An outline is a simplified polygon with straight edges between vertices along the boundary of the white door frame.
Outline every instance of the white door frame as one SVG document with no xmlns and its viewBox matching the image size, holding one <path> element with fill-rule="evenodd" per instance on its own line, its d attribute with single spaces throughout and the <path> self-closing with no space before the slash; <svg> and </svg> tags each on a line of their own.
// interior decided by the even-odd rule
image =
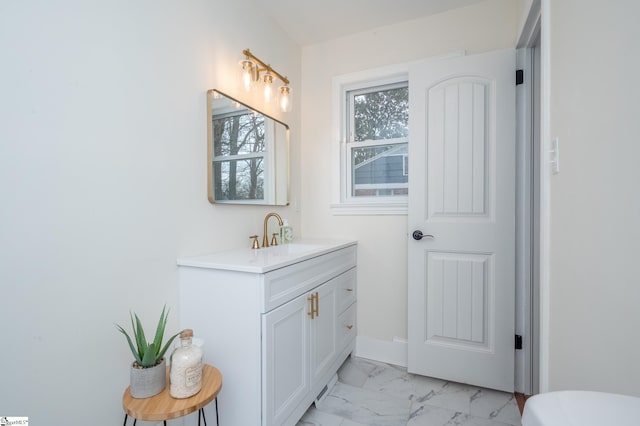
<svg viewBox="0 0 640 426">
<path fill-rule="evenodd" d="M 517 44 L 518 52 L 518 69 L 524 69 L 524 83 L 518 92 L 517 105 L 517 140 L 518 146 L 517 169 L 517 185 L 516 296 L 516 333 L 523 335 L 523 351 L 516 352 L 515 392 L 533 394 L 548 391 L 548 362 L 549 262 L 549 237 L 550 233 L 549 206 L 550 195 L 548 162 L 550 117 L 549 112 L 549 13 L 549 0 L 533 0 Z M 535 71 L 537 80 L 538 101 L 534 101 L 532 86 Z M 531 119 L 534 105 L 539 121 L 533 123 Z M 534 125 L 538 133 L 538 141 L 533 144 Z M 539 199 L 533 200 L 537 190 Z M 534 60 L 536 48 L 539 56 Z"/>
<path fill-rule="evenodd" d="M 515 351 L 515 391 L 528 395 L 537 393 L 537 381 L 534 377 L 536 368 L 534 352 L 538 345 L 534 335 L 537 329 L 535 325 L 537 314 L 536 293 L 538 286 L 536 267 L 539 263 L 536 251 L 538 241 L 536 237 L 539 221 L 539 194 L 536 183 L 536 168 L 539 158 L 534 151 L 539 145 L 538 132 L 534 118 L 537 114 L 535 108 L 539 99 L 534 96 L 534 91 L 539 89 L 534 82 L 539 71 L 534 60 L 534 47 L 528 44 L 517 49 L 517 69 L 523 71 L 524 80 L 516 89 L 517 134 L 516 175 L 516 308 L 516 334 L 522 336 L 522 350 Z"/>
<path fill-rule="evenodd" d="M 551 43 L 550 20 L 550 6 L 551 0 L 540 0 L 541 42 L 541 100 L 540 159 L 540 269 L 539 273 L 540 279 L 539 346 L 539 393 L 547 392 L 549 388 L 549 347 L 550 279 L 550 166 L 548 156 L 550 149 L 550 91 L 551 87 L 550 78 L 550 47 Z"/>
</svg>

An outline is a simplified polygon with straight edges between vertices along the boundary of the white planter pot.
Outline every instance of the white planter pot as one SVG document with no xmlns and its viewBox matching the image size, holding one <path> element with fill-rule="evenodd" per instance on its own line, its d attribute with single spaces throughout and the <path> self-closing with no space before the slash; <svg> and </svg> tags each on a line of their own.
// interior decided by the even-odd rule
<svg viewBox="0 0 640 426">
<path fill-rule="evenodd" d="M 166 361 L 164 357 L 161 362 L 154 367 L 142 368 L 136 368 L 132 363 L 130 375 L 130 393 L 133 398 L 147 398 L 155 395 L 163 391 L 166 386 Z"/>
</svg>

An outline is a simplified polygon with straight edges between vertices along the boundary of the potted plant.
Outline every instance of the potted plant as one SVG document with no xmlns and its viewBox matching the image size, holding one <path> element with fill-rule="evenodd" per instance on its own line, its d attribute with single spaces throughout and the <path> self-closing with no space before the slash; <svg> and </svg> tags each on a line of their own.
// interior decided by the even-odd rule
<svg viewBox="0 0 640 426">
<path fill-rule="evenodd" d="M 130 313 L 134 339 L 132 339 L 126 331 L 120 325 L 116 324 L 118 329 L 126 338 L 134 358 L 131 368 L 130 379 L 130 388 L 131 396 L 135 398 L 147 398 L 162 392 L 166 386 L 166 362 L 164 355 L 173 341 L 181 332 L 172 335 L 163 347 L 162 342 L 168 315 L 165 304 L 157 325 L 153 342 L 147 342 L 141 321 L 135 313 Z"/>
</svg>

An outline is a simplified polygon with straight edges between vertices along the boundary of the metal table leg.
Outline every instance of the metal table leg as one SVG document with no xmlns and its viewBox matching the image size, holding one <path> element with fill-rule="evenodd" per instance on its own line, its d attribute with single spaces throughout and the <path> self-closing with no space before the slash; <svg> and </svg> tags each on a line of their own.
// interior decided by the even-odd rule
<svg viewBox="0 0 640 426">
<path fill-rule="evenodd" d="M 124 419 L 123 426 L 126 426 L 127 424 L 128 416 L 125 412 L 125 417 Z M 137 420 L 138 419 L 134 418 L 133 426 L 136 426 Z M 164 426 L 166 426 L 166 420 L 163 421 Z M 206 426 L 206 423 L 205 424 Z"/>
<path fill-rule="evenodd" d="M 198 410 L 198 426 L 202 425 L 201 424 L 200 421 L 201 417 L 204 423 L 204 426 L 207 426 L 206 418 L 205 417 L 204 408 L 202 408 Z M 218 402 L 216 396 L 215 400 L 216 416 L 216 425 L 219 426 Z M 123 421 L 123 426 L 127 426 L 128 415 L 129 414 L 125 413 L 124 422 Z M 137 421 L 138 420 L 134 418 L 133 426 L 136 426 Z M 167 424 L 165 419 L 163 422 L 164 426 L 168 425 Z"/>
</svg>

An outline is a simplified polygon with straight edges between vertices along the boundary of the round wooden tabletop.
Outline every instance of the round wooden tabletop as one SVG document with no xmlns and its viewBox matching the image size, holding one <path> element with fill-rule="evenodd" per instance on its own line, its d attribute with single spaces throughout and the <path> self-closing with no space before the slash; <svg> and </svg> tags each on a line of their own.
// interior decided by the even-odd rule
<svg viewBox="0 0 640 426">
<path fill-rule="evenodd" d="M 167 367 L 167 386 L 162 392 L 152 397 L 146 398 L 132 398 L 129 387 L 125 390 L 122 401 L 125 412 L 130 416 L 138 420 L 153 421 L 159 421 L 172 419 L 184 416 L 202 408 L 211 402 L 218 394 L 222 385 L 222 376 L 219 370 L 208 364 L 203 365 L 202 388 L 198 393 L 188 398 L 178 399 L 171 397 L 169 393 L 169 367 Z"/>
</svg>

